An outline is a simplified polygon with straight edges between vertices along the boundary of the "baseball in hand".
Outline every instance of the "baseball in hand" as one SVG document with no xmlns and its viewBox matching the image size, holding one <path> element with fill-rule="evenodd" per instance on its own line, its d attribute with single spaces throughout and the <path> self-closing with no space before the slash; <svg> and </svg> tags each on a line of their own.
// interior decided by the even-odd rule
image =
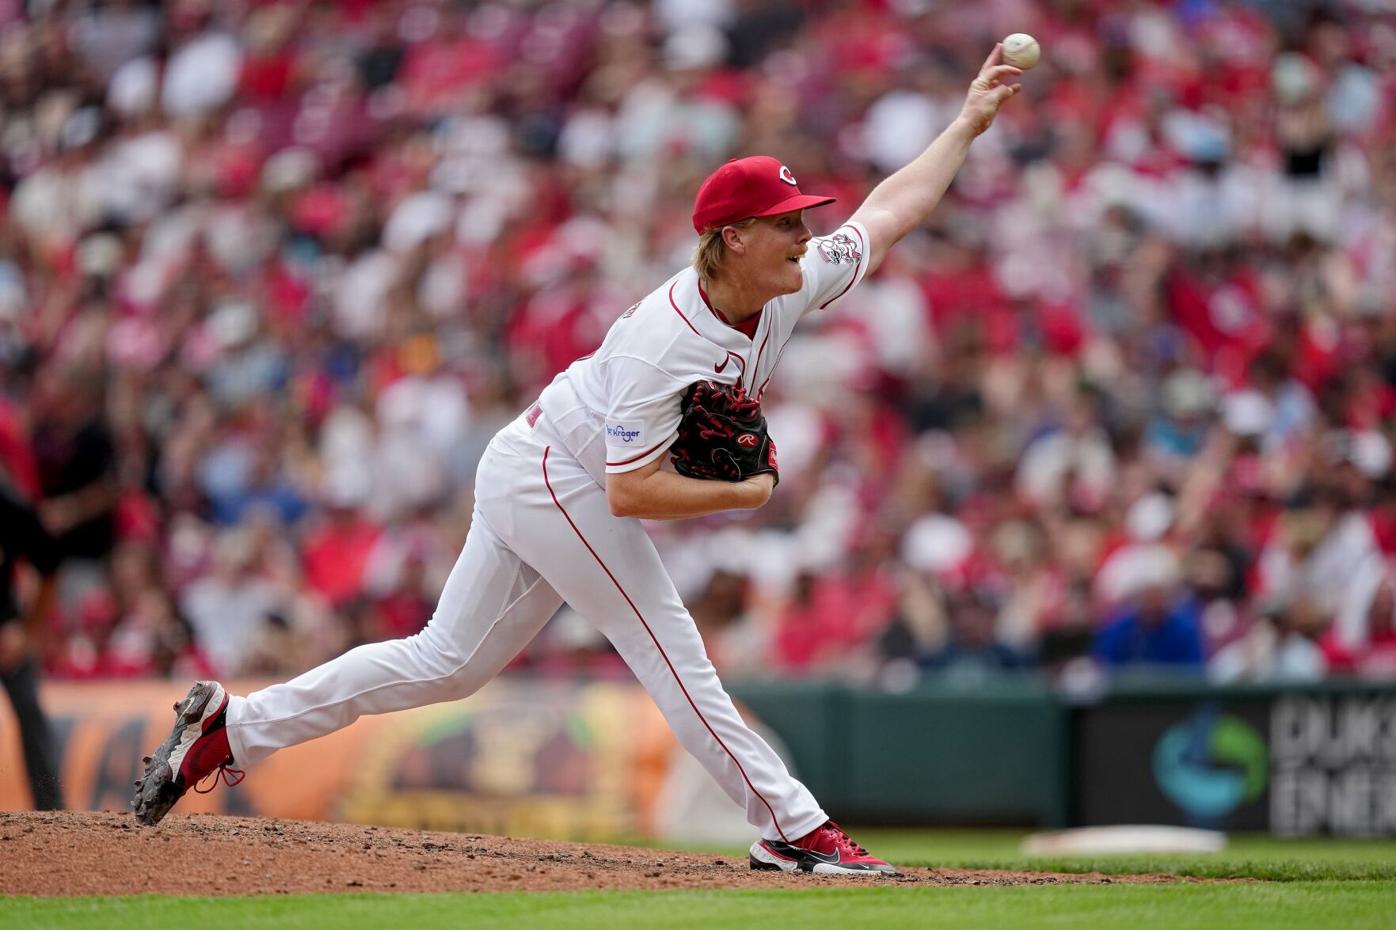
<svg viewBox="0 0 1396 930">
<path fill-rule="evenodd" d="M 1039 61 L 1041 49 L 1037 40 L 1030 35 L 1023 33 L 1013 33 L 1002 40 L 1002 58 L 1005 63 L 1023 70 L 1031 69 Z"/>
</svg>

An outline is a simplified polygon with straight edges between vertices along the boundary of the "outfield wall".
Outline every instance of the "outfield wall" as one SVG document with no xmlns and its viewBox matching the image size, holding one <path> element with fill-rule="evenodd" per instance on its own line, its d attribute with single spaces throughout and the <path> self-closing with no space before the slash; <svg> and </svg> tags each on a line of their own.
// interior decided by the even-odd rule
<svg viewBox="0 0 1396 930">
<path fill-rule="evenodd" d="M 746 682 L 731 688 L 750 718 L 769 728 L 780 750 L 834 817 L 861 823 L 1067 826 L 1124 823 L 1172 824 L 1293 835 L 1396 836 L 1396 687 L 1330 683 L 1300 690 L 1253 687 L 1214 688 L 1174 681 L 1118 683 L 1085 699 L 1066 699 L 1032 677 L 950 688 L 928 683 L 905 693 L 882 693 L 817 682 Z M 240 788 L 187 797 L 180 810 L 352 821 L 440 829 L 586 839 L 646 836 L 672 840 L 741 840 L 748 831 L 738 810 L 675 741 L 645 693 L 633 682 L 575 683 L 502 678 L 464 701 L 362 720 L 334 735 L 273 755 Z M 46 685 L 43 697 L 54 719 L 68 804 L 77 809 L 124 809 L 143 754 L 166 737 L 182 687 L 162 682 Z M 15 726 L 6 701 L 0 701 L 0 810 L 29 806 Z M 237 682 L 232 689 L 243 694 L 259 683 Z"/>
<path fill-rule="evenodd" d="M 1004 679 L 956 690 L 930 683 L 893 696 L 830 685 L 768 683 L 741 685 L 733 691 L 781 735 L 812 789 L 830 809 L 853 821 L 899 823 L 1016 823 L 1049 826 L 1143 823 L 1273 832 L 1279 835 L 1396 836 L 1396 686 L 1333 682 L 1297 689 L 1254 686 L 1210 687 L 1198 682 L 1160 679 L 1119 682 L 1088 695 L 1067 696 L 1051 692 L 1039 681 Z"/>
<path fill-rule="evenodd" d="M 738 699 L 781 736 L 800 775 L 824 806 L 841 819 L 866 823 L 976 823 L 1065 825 L 1069 817 L 1069 721 L 1066 709 L 1054 701 L 1040 681 L 1006 680 L 968 691 L 930 687 L 894 694 L 850 689 L 842 685 L 796 682 L 738 682 L 730 689 Z"/>
</svg>

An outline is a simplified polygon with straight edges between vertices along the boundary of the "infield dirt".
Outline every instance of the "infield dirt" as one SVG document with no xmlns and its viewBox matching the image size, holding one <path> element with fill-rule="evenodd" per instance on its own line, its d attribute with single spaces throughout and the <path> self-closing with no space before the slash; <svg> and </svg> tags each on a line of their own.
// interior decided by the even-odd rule
<svg viewBox="0 0 1396 930">
<path fill-rule="evenodd" d="M 1170 882 L 1184 880 L 1168 875 L 1112 875 L 920 868 L 905 868 L 901 876 L 872 879 L 790 875 L 751 871 L 746 859 L 608 845 L 582 844 L 344 824 L 201 815 L 172 814 L 157 827 L 141 827 L 130 814 L 107 812 L 0 812 L 0 895 L 60 896 L 141 894 L 234 895 L 357 891 L 408 892 L 777 887 L 807 887 L 812 883 L 883 882 L 953 885 Z"/>
</svg>

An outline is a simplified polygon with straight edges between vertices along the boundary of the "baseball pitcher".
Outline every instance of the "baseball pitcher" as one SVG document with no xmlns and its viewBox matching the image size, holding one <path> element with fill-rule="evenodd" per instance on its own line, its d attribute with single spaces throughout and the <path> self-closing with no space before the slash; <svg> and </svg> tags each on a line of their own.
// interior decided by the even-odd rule
<svg viewBox="0 0 1396 930">
<path fill-rule="evenodd" d="M 803 214 L 834 199 L 803 192 L 791 171 L 774 158 L 758 156 L 729 161 L 705 180 L 696 195 L 692 223 L 700 238 L 693 262 L 616 319 L 598 350 L 560 373 L 531 407 L 494 437 L 478 468 L 472 527 L 428 626 L 407 639 L 361 646 L 290 681 L 238 698 L 215 682 L 196 682 L 178 706 L 174 732 L 150 757 L 133 801 L 139 822 L 155 825 L 185 792 L 212 774 L 230 781 L 277 750 L 341 729 L 361 716 L 467 697 L 492 678 L 535 636 L 564 601 L 605 634 L 659 706 L 677 737 L 743 809 L 760 836 L 750 849 L 751 868 L 824 874 L 874 875 L 895 872 L 846 835 L 737 713 L 706 654 L 703 642 L 641 522 L 762 507 L 778 482 L 778 464 L 759 403 L 792 330 L 804 315 L 827 309 L 877 267 L 889 249 L 931 213 L 963 162 L 973 139 L 989 127 L 1000 105 L 1018 90 L 997 45 L 972 83 L 958 118 L 921 155 L 878 185 L 847 222 L 825 237 L 813 238 Z"/>
</svg>

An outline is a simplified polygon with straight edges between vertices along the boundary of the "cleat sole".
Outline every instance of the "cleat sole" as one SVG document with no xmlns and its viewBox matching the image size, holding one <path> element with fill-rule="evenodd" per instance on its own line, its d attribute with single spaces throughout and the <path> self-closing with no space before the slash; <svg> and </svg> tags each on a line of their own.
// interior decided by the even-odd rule
<svg viewBox="0 0 1396 930">
<path fill-rule="evenodd" d="M 199 722 L 210 700 L 218 690 L 216 683 L 201 681 L 192 686 L 185 699 L 173 705 L 177 718 L 170 735 L 145 761 L 147 766 L 143 775 L 137 782 L 137 790 L 132 803 L 137 821 L 148 826 L 156 825 L 184 793 L 186 788 L 180 785 L 169 763 L 169 756 L 179 744 L 184 731 L 188 726 Z"/>
</svg>

